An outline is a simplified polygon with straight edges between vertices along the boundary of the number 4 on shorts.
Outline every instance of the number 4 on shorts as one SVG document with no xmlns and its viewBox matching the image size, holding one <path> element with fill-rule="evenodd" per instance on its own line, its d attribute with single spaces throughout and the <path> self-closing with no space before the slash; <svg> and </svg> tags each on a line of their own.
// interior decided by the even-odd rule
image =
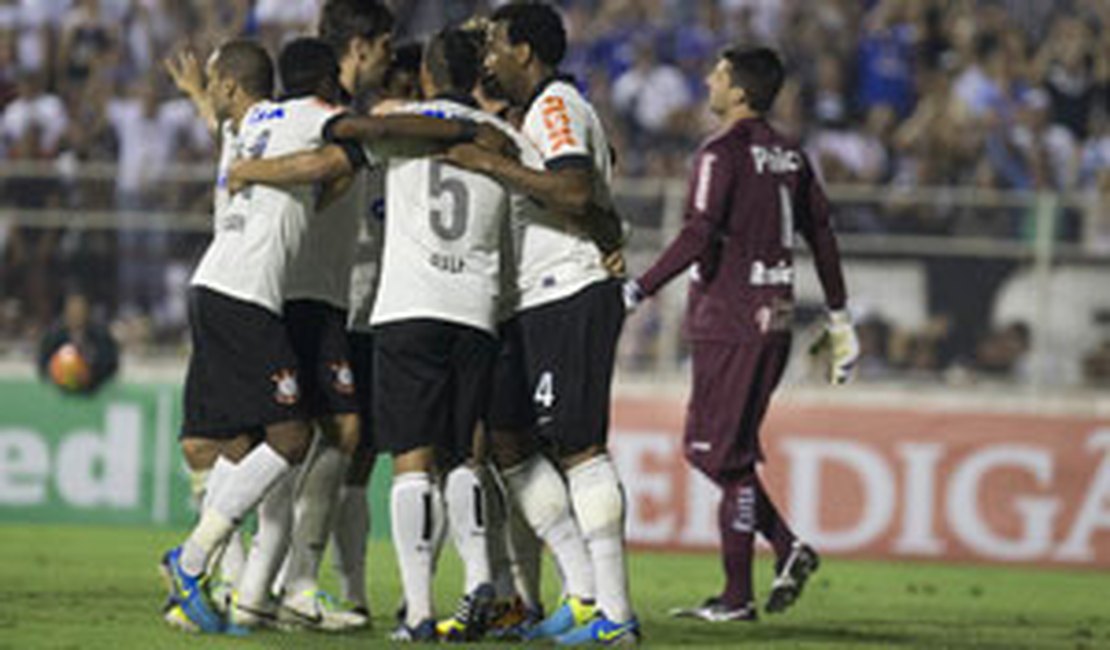
<svg viewBox="0 0 1110 650">
<path fill-rule="evenodd" d="M 554 377 L 552 371 L 546 371 L 541 374 L 536 387 L 533 398 L 536 404 L 540 405 L 545 409 L 550 409 L 555 402 Z"/>
</svg>

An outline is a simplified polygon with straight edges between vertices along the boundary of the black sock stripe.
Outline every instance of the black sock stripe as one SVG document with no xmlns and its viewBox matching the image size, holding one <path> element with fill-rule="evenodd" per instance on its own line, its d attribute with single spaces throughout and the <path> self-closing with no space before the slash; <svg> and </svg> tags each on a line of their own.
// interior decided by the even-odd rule
<svg viewBox="0 0 1110 650">
<path fill-rule="evenodd" d="M 473 488 L 474 504 L 474 513 L 476 526 L 480 529 L 485 527 L 484 519 L 483 492 L 479 485 L 475 485 Z"/>
<path fill-rule="evenodd" d="M 432 537 L 432 530 L 433 526 L 432 517 L 432 495 L 430 491 L 423 494 L 423 512 L 424 516 L 423 520 L 422 539 L 425 541 L 430 541 Z"/>
</svg>

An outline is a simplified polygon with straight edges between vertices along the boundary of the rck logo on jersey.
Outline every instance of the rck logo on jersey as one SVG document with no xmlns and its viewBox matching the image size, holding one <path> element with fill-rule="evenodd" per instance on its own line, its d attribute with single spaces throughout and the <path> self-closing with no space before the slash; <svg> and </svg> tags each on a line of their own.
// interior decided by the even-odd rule
<svg viewBox="0 0 1110 650">
<path fill-rule="evenodd" d="M 297 381 L 295 372 L 291 370 L 285 369 L 274 374 L 271 378 L 275 385 L 274 399 L 280 404 L 285 405 L 291 405 L 296 404 L 299 399 L 299 385 Z"/>
<path fill-rule="evenodd" d="M 329 365 L 333 375 L 333 386 L 336 392 L 345 395 L 349 395 L 353 394 L 355 390 L 353 372 L 347 361 L 341 361 Z"/>
<path fill-rule="evenodd" d="M 550 142 L 552 152 L 556 153 L 565 146 L 576 146 L 577 142 L 570 128 L 570 120 L 565 103 L 561 97 L 555 96 L 549 96 L 544 99 L 542 112 L 543 120 Z"/>
</svg>

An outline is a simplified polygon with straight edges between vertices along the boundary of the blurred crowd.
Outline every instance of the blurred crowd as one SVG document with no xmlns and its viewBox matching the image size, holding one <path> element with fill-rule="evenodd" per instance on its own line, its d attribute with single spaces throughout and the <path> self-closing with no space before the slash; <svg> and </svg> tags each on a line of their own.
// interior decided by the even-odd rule
<svg viewBox="0 0 1110 650">
<path fill-rule="evenodd" d="M 704 76 L 721 47 L 737 43 L 769 44 L 781 50 L 792 72 L 772 116 L 779 126 L 803 141 L 827 182 L 884 188 L 890 198 L 882 204 L 840 205 L 839 226 L 846 232 L 905 232 L 1022 238 L 1029 235 L 1029 210 L 970 210 L 942 202 L 899 201 L 899 190 L 940 186 L 1110 193 L 1110 38 L 1110 2 L 1099 0 L 562 0 L 571 41 L 565 68 L 577 77 L 609 127 L 623 176 L 684 177 L 689 154 L 712 126 L 704 105 Z M 204 55 L 220 42 L 237 34 L 260 38 L 276 51 L 285 38 L 313 31 L 319 0 L 0 0 L 0 157 L 4 162 L 2 209 L 79 208 L 85 212 L 116 211 L 122 230 L 98 229 L 47 221 L 49 227 L 16 226 L 0 216 L 0 339 L 23 327 L 41 332 L 67 291 L 79 287 L 105 315 L 156 336 L 179 333 L 184 317 L 181 284 L 204 235 L 168 236 L 164 215 L 204 211 L 209 191 L 202 175 L 187 182 L 175 165 L 211 161 L 213 144 L 187 102 L 175 94 L 160 66 L 161 57 L 187 46 Z M 441 26 L 490 9 L 504 0 L 391 0 L 398 17 L 397 42 L 416 39 Z M 1083 215 L 1062 214 L 1060 238 L 1078 239 Z M 100 163 L 119 163 L 118 172 L 75 175 Z M 89 278 L 112 279 L 90 287 Z"/>
</svg>

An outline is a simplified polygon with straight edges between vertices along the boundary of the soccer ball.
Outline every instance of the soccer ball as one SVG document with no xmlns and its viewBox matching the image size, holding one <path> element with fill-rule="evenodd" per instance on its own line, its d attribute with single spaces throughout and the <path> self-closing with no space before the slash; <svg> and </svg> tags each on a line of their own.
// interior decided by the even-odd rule
<svg viewBox="0 0 1110 650">
<path fill-rule="evenodd" d="M 56 350 L 49 361 L 49 375 L 54 384 L 66 391 L 79 391 L 88 387 L 91 380 L 91 371 L 89 365 L 76 346 L 71 343 L 67 343 Z"/>
</svg>

